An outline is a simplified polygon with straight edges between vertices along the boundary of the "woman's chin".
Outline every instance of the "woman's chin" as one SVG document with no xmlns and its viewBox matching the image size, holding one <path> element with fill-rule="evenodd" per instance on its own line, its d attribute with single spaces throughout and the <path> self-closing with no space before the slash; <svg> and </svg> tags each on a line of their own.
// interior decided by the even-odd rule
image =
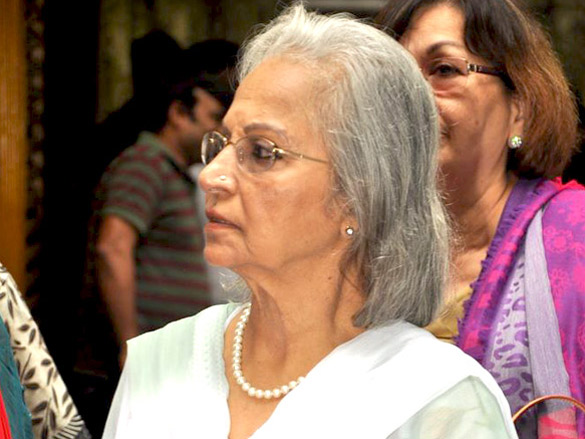
<svg viewBox="0 0 585 439">
<path fill-rule="evenodd" d="M 233 258 L 229 254 L 229 252 L 216 248 L 212 248 L 215 246 L 206 246 L 204 252 L 204 257 L 208 264 L 213 266 L 229 268 L 233 265 Z"/>
</svg>

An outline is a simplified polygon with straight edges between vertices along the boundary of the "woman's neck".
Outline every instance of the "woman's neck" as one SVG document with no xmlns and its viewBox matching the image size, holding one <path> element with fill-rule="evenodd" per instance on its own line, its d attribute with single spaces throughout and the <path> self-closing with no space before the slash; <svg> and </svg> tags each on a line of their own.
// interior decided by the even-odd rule
<svg viewBox="0 0 585 439">
<path fill-rule="evenodd" d="M 488 248 L 495 235 L 499 221 L 503 213 L 506 203 L 517 180 L 513 174 L 508 174 L 489 185 L 482 186 L 474 185 L 463 185 L 447 194 L 447 208 L 454 222 L 455 232 L 459 243 L 457 250 L 468 250 Z"/>
<path fill-rule="evenodd" d="M 252 291 L 251 313 L 243 334 L 241 358 L 241 369 L 246 381 L 256 389 L 269 390 L 283 386 L 307 374 L 311 369 L 337 346 L 357 336 L 364 329 L 354 327 L 352 317 L 362 307 L 365 300 L 361 291 L 354 286 L 356 277 L 350 272 L 342 275 L 337 265 L 326 271 L 321 264 L 302 276 L 289 272 L 285 278 L 265 278 L 260 281 L 247 281 Z M 231 422 L 230 438 L 236 439 L 248 437 L 269 418 L 281 399 L 260 399 L 249 396 L 237 383 L 233 375 L 233 346 L 236 326 L 239 320 L 238 315 L 226 329 L 224 353 L 225 368 L 230 390 L 228 400 Z"/>
<path fill-rule="evenodd" d="M 329 273 L 318 270 L 306 274 L 301 278 L 297 277 L 259 284 L 252 283 L 252 308 L 244 339 L 246 350 L 243 354 L 243 362 L 262 364 L 281 377 L 289 380 L 305 374 L 321 359 L 337 346 L 354 337 L 363 330 L 353 326 L 353 317 L 361 308 L 365 300 L 362 293 L 349 278 L 342 278 L 336 266 Z M 262 374 L 268 382 L 270 374 L 263 370 Z"/>
<path fill-rule="evenodd" d="M 471 283 L 475 281 L 481 272 L 481 262 L 486 258 L 489 247 L 496 233 L 499 221 L 503 213 L 506 203 L 517 180 L 515 176 L 510 174 L 491 185 L 475 186 L 469 186 L 461 185 L 459 189 L 448 192 L 447 197 L 447 208 L 454 223 L 455 241 L 452 254 L 452 271 L 446 295 L 448 297 L 470 287 Z"/>
</svg>

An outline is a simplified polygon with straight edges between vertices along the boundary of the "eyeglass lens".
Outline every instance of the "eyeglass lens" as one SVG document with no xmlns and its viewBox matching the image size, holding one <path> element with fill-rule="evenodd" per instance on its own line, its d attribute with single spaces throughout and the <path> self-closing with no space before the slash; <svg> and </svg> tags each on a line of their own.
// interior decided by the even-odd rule
<svg viewBox="0 0 585 439">
<path fill-rule="evenodd" d="M 225 146 L 226 142 L 224 138 L 220 134 L 216 132 L 209 132 L 204 134 L 202 141 L 201 156 L 202 161 L 204 165 L 209 164 L 219 153 Z"/>
<path fill-rule="evenodd" d="M 265 171 L 271 168 L 276 159 L 280 157 L 273 143 L 261 137 L 253 136 L 246 136 L 239 139 L 234 146 L 235 146 L 238 162 L 243 169 L 251 173 L 255 173 Z M 202 143 L 202 160 L 205 165 L 209 164 L 227 145 L 227 139 L 217 132 L 210 132 L 205 134 Z"/>
<path fill-rule="evenodd" d="M 275 145 L 266 139 L 259 137 L 252 136 L 241 138 L 236 145 L 239 162 L 246 171 L 253 173 L 261 172 L 270 169 L 279 155 L 275 149 Z"/>
</svg>

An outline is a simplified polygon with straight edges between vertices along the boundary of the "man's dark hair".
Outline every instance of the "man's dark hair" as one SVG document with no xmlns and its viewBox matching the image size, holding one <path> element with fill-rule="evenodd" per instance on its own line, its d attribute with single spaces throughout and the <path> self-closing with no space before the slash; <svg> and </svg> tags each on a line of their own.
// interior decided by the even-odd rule
<svg viewBox="0 0 585 439">
<path fill-rule="evenodd" d="M 181 108 L 185 113 L 192 114 L 192 110 L 197 102 L 194 93 L 195 88 L 202 86 L 195 78 L 191 79 L 187 78 L 172 84 L 160 86 L 158 90 L 153 90 L 146 105 L 144 125 L 146 130 L 157 133 L 161 131 L 167 122 L 168 112 L 171 105 L 175 101 L 179 103 Z"/>
<path fill-rule="evenodd" d="M 212 39 L 194 43 L 185 52 L 185 62 L 186 68 L 190 71 L 193 76 L 197 77 L 203 88 L 215 97 L 226 109 L 230 106 L 233 99 L 235 86 L 235 82 L 232 77 L 236 67 L 239 48 L 238 44 L 226 40 L 218 39 Z"/>
<path fill-rule="evenodd" d="M 181 65 L 184 57 L 183 50 L 175 40 L 167 33 L 159 29 L 154 29 L 142 37 L 134 40 L 131 45 L 132 78 L 134 91 L 134 95 L 138 96 L 143 94 L 147 95 L 151 93 L 153 87 L 158 87 L 162 84 L 169 84 L 177 82 L 182 69 Z"/>
<path fill-rule="evenodd" d="M 231 82 L 231 72 L 235 67 L 239 45 L 225 40 L 206 40 L 192 45 L 189 49 L 182 51 L 178 58 L 172 55 L 174 71 L 165 71 L 164 75 L 158 75 L 157 80 L 148 82 L 149 89 L 144 90 L 140 97 L 144 110 L 144 129 L 153 132 L 160 132 L 167 122 L 168 110 L 173 102 L 178 102 L 186 113 L 190 114 L 197 102 L 193 90 L 200 88 L 208 92 L 213 96 L 227 109 L 233 99 L 233 88 Z M 157 47 L 173 47 L 162 34 L 155 33 L 149 40 L 157 42 Z M 153 64 L 159 64 L 157 59 Z"/>
</svg>

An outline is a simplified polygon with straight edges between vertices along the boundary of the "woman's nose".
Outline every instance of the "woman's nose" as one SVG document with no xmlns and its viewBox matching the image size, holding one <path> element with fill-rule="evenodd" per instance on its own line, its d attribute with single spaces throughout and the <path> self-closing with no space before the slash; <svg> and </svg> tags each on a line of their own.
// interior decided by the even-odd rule
<svg viewBox="0 0 585 439">
<path fill-rule="evenodd" d="M 211 162 L 204 167 L 199 176 L 199 185 L 204 192 L 219 191 L 232 191 L 235 183 L 234 177 L 237 165 L 237 159 L 233 145 L 227 145 Z"/>
</svg>

